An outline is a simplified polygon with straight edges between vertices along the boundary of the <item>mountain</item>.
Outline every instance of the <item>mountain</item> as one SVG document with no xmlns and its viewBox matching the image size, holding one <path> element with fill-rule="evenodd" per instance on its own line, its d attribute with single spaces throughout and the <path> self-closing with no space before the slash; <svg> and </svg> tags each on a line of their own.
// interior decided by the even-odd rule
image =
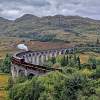
<svg viewBox="0 0 100 100">
<path fill-rule="evenodd" d="M 31 20 L 34 21 L 38 19 L 38 17 L 30 14 L 26 14 L 21 17 L 16 19 L 15 22 L 22 22 L 27 20 Z"/>
<path fill-rule="evenodd" d="M 5 33 L 7 33 L 6 28 L 7 30 L 10 24 L 11 26 L 12 21 L 9 20 L 4 18 L 0 17 L 0 36 L 4 34 Z"/>
<path fill-rule="evenodd" d="M 89 18 L 85 18 L 78 16 L 66 16 L 60 15 L 50 16 L 38 17 L 30 14 L 26 14 L 21 17 L 13 21 L 5 19 L 1 17 L 0 18 L 0 36 L 4 35 L 12 37 L 12 36 L 21 37 L 29 37 L 34 38 L 34 34 L 36 38 L 36 35 L 46 35 L 50 34 L 56 37 L 54 38 L 57 39 L 68 41 L 67 40 L 69 41 L 73 39 L 73 41 L 75 41 L 78 39 L 76 38 L 81 39 L 81 38 L 88 39 L 90 37 L 97 36 L 97 33 L 100 34 L 100 21 L 98 20 L 94 20 Z M 92 39 L 91 37 L 90 39 Z"/>
</svg>

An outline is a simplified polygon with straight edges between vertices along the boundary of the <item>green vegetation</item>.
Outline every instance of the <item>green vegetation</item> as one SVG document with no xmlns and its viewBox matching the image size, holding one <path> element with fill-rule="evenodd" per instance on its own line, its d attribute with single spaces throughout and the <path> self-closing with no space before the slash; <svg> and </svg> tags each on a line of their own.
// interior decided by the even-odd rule
<svg viewBox="0 0 100 100">
<path fill-rule="evenodd" d="M 53 41 L 56 35 L 51 34 L 48 34 L 44 35 L 34 35 L 32 39 L 42 41 L 42 42 Z"/>
<path fill-rule="evenodd" d="M 48 66 L 49 68 L 52 64 L 53 67 L 62 69 L 62 72 L 54 71 L 56 72 L 51 72 L 44 76 L 40 76 L 36 77 L 36 76 L 29 80 L 24 78 L 20 77 L 14 81 L 11 79 L 10 78 L 9 85 L 9 96 L 11 99 L 12 100 L 99 100 L 100 96 L 100 64 L 96 64 L 97 60 L 95 57 L 89 57 L 88 62 L 87 60 L 87 65 L 89 64 L 89 66 L 86 66 L 83 64 L 81 64 L 80 56 L 76 54 L 67 54 L 64 56 L 59 56 L 56 58 L 50 58 L 46 63 Z M 93 67 L 94 63 L 96 65 L 95 68 Z"/>
<path fill-rule="evenodd" d="M 61 68 L 62 70 L 62 72 L 51 72 L 44 76 L 35 77 L 31 80 L 26 77 L 20 77 L 15 81 L 14 82 L 10 76 L 9 81 L 8 78 L 9 75 L 6 75 L 6 78 L 4 77 L 4 74 L 0 74 L 1 80 L 0 78 L 0 82 L 1 83 L 3 84 L 3 86 L 0 84 L 0 96 L 0 100 L 6 100 L 6 98 L 9 98 L 12 100 L 74 100 L 99 100 L 100 96 L 100 57 L 95 53 L 91 53 L 87 52 L 86 54 L 87 56 L 88 54 L 87 61 L 84 57 L 82 58 L 83 55 L 75 54 L 67 54 L 64 56 L 59 56 L 51 58 L 49 58 L 49 60 L 44 64 L 48 67 Z M 1 60 L 1 66 L 0 68 L 2 72 L 9 72 L 10 64 L 10 56 L 11 55 L 7 54 L 4 60 Z M 81 63 L 82 59 L 83 60 L 85 59 L 86 60 L 85 63 Z M 9 91 L 8 93 L 7 95 L 7 91 Z M 83 53 L 84 55 L 85 55 L 85 53 Z M 6 82 L 4 81 L 6 79 Z M 2 82 L 5 82 L 4 84 Z M 7 84 L 9 85 L 7 87 Z M 8 83 L 7 82 L 7 81 L 8 79 Z M 8 96 L 9 93 L 9 97 Z"/>
<path fill-rule="evenodd" d="M 48 67 L 49 66 L 50 67 L 51 64 L 51 67 L 58 68 L 58 67 L 60 68 L 60 67 L 62 68 L 67 66 L 67 67 L 77 67 L 77 68 L 81 69 L 82 66 L 81 66 L 80 57 L 75 54 L 67 54 L 63 56 L 62 55 L 58 56 L 55 58 L 55 57 L 53 57 L 48 60 L 45 65 Z M 59 66 L 57 67 L 57 66 Z"/>
<path fill-rule="evenodd" d="M 57 41 L 59 40 L 69 42 L 79 43 L 80 44 L 97 42 L 98 43 L 97 39 L 97 35 L 98 37 L 100 33 L 100 22 L 98 20 L 88 19 L 90 18 L 85 18 L 77 16 L 64 16 L 60 15 L 50 16 L 43 17 L 41 18 L 33 15 L 27 14 L 19 18 L 14 21 L 12 21 L 2 18 L 0 18 L 0 23 L 3 25 L 0 28 L 0 36 L 18 37 L 24 38 L 22 37 L 24 37 L 32 39 L 32 37 L 37 40 L 47 41 L 52 40 L 51 37 L 54 35 L 56 35 L 55 39 L 52 41 Z M 52 36 L 51 35 L 48 39 L 48 34 L 52 34 Z"/>
<path fill-rule="evenodd" d="M 4 73 L 10 73 L 11 69 L 10 70 L 11 66 L 11 56 L 8 54 L 6 54 L 6 56 L 4 60 L 2 61 L 1 62 L 0 67 L 0 71 Z"/>
<path fill-rule="evenodd" d="M 58 56 L 56 59 L 55 57 L 51 58 L 44 64 L 48 67 L 58 68 L 62 69 L 62 72 L 51 72 L 44 76 L 35 77 L 31 80 L 25 77 L 20 77 L 14 81 L 13 81 L 11 77 L 8 81 L 9 74 L 0 74 L 0 100 L 6 100 L 7 96 L 7 90 L 4 89 L 8 89 L 9 93 L 9 96 L 11 100 L 99 100 L 100 98 L 100 56 L 99 52 L 93 54 L 83 53 L 83 50 L 81 54 L 67 54 L 64 56 Z M 0 18 L 0 25 L 1 23 L 0 30 L 0 72 L 10 73 L 11 62 L 11 58 L 9 54 L 6 55 L 5 59 L 3 59 L 4 56 L 7 52 L 12 53 L 12 52 L 17 49 L 15 48 L 18 43 L 25 43 L 28 45 L 32 43 L 27 44 L 30 40 L 27 39 L 36 40 L 38 40 L 44 42 L 52 41 L 53 42 L 61 42 L 81 44 L 89 46 L 95 46 L 95 44 L 100 45 L 99 41 L 100 29 L 100 22 L 96 20 L 93 20 L 88 18 L 84 18 L 77 16 L 62 16 L 60 15 L 45 17 L 40 18 L 32 15 L 25 15 L 20 18 L 14 21 L 10 21 L 3 18 Z M 34 44 L 37 42 L 33 42 L 33 43 L 30 47 L 36 49 L 41 49 L 41 45 L 36 45 L 41 43 Z M 47 44 L 45 47 L 49 48 L 48 47 Z M 35 44 L 34 46 L 32 45 Z M 57 43 L 55 46 L 56 47 Z M 7 86 L 8 83 L 8 88 Z"/>
<path fill-rule="evenodd" d="M 21 34 L 17 37 L 22 38 L 24 38 L 31 39 L 35 41 L 47 42 L 51 42 L 49 41 L 54 42 L 64 42 L 64 40 L 58 39 L 56 38 L 56 34 L 42 34 L 36 33 L 38 34 L 31 33 L 29 34 Z"/>
<path fill-rule="evenodd" d="M 10 75 L 9 74 L 11 70 L 10 67 L 11 69 L 11 56 L 8 54 L 6 54 L 6 56 L 4 60 L 1 59 L 0 62 L 0 100 L 8 100 L 9 96 L 8 98 L 8 89 L 7 91 L 8 86 L 8 82 Z M 10 85 L 11 85 L 11 84 L 10 83 Z"/>
<path fill-rule="evenodd" d="M 93 98 L 95 98 L 94 100 L 99 100 L 99 94 L 98 89 L 100 84 L 100 80 L 99 79 L 93 80 L 91 78 L 87 77 L 86 76 L 79 73 L 79 71 L 76 71 L 71 74 L 65 73 L 67 74 L 63 74 L 59 72 L 55 72 L 50 73 L 46 76 L 35 77 L 31 80 L 28 80 L 22 83 L 18 83 L 14 84 L 10 90 L 9 94 L 11 99 L 14 100 L 46 100 L 78 100 L 93 100 Z"/>
</svg>

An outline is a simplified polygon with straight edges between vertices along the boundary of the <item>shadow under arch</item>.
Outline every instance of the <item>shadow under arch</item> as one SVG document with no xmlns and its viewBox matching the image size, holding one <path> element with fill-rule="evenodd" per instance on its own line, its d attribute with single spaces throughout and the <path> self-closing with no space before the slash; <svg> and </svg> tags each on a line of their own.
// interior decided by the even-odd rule
<svg viewBox="0 0 100 100">
<path fill-rule="evenodd" d="M 28 79 L 32 79 L 35 75 L 32 73 L 31 72 L 28 76 Z"/>
</svg>

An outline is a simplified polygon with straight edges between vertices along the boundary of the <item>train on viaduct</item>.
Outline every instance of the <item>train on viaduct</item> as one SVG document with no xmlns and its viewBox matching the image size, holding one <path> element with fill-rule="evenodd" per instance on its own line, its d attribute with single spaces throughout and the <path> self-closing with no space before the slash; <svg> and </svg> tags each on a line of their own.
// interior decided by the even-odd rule
<svg viewBox="0 0 100 100">
<path fill-rule="evenodd" d="M 43 75 L 51 71 L 59 70 L 61 69 L 56 69 L 51 67 L 51 68 L 44 66 L 44 63 L 51 57 L 57 57 L 59 55 L 65 55 L 67 52 L 67 54 L 74 53 L 78 50 L 80 51 L 84 50 L 82 51 L 86 50 L 84 51 L 91 50 L 91 51 L 95 50 L 99 52 L 100 52 L 100 47 L 72 47 L 74 46 L 70 47 L 69 49 L 69 47 L 57 49 L 44 50 L 32 51 L 26 51 L 17 53 L 12 56 L 12 64 L 11 69 L 12 77 L 14 78 L 20 76 L 36 76 Z"/>
<path fill-rule="evenodd" d="M 59 70 L 60 69 L 51 68 L 44 66 L 43 66 L 46 61 L 50 58 L 53 57 L 57 57 L 59 55 L 64 55 L 66 53 L 72 53 L 74 52 L 74 48 L 61 48 L 59 49 L 52 49 L 48 50 L 34 51 L 26 51 L 14 54 L 12 57 L 12 62 L 11 71 L 13 78 L 20 76 L 34 76 L 43 75 L 51 71 Z"/>
</svg>

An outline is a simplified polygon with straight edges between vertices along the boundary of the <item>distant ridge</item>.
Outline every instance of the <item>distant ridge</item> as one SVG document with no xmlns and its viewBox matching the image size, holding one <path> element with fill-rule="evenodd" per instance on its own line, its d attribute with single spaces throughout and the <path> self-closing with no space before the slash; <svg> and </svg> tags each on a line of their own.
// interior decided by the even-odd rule
<svg viewBox="0 0 100 100">
<path fill-rule="evenodd" d="M 36 36 L 36 33 L 41 34 L 56 34 L 58 39 L 60 38 L 61 39 L 60 37 L 65 38 L 65 33 L 66 34 L 70 34 L 70 36 L 71 38 L 74 34 L 74 38 L 87 34 L 98 34 L 96 33 L 100 34 L 100 20 L 96 20 L 88 18 L 77 16 L 68 16 L 60 15 L 48 16 L 38 17 L 34 15 L 30 14 L 26 14 L 22 16 L 13 21 L 0 17 L 0 36 L 8 36 L 21 37 L 25 37 L 23 36 L 28 37 L 26 36 L 31 37 L 31 36 L 34 32 Z M 66 36 L 67 39 L 69 37 L 67 36 Z"/>
</svg>

